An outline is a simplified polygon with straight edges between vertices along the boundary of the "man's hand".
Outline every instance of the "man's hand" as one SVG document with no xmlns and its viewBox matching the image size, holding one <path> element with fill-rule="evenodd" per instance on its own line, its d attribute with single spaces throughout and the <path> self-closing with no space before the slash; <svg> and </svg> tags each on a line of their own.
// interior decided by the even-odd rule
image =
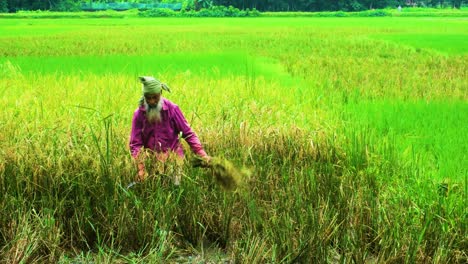
<svg viewBox="0 0 468 264">
<path fill-rule="evenodd" d="M 144 163 L 138 163 L 138 173 L 135 180 L 138 182 L 143 182 L 145 179 L 147 175 L 147 172 L 146 174 Z"/>
<path fill-rule="evenodd" d="M 202 157 L 203 160 L 206 165 L 207 168 L 210 164 L 212 157 L 207 155 L 207 156 Z"/>
<path fill-rule="evenodd" d="M 205 156 L 196 156 L 192 161 L 193 168 L 194 167 L 201 167 L 205 168 L 209 167 L 212 157 L 207 155 Z"/>
</svg>

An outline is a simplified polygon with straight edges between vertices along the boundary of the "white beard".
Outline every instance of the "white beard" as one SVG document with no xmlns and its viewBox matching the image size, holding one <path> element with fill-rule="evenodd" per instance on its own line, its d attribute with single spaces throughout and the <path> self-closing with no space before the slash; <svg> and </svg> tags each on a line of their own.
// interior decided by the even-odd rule
<svg viewBox="0 0 468 264">
<path fill-rule="evenodd" d="M 147 102 L 144 102 L 144 104 L 146 112 L 146 117 L 149 123 L 153 124 L 154 123 L 160 123 L 161 121 L 162 99 L 161 98 L 156 106 L 152 107 L 147 104 Z"/>
</svg>

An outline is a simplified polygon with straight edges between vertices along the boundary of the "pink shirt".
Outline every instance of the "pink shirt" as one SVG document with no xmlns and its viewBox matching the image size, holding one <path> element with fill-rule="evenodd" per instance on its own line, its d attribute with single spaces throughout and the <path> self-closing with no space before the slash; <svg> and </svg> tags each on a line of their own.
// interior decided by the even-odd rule
<svg viewBox="0 0 468 264">
<path fill-rule="evenodd" d="M 133 157 L 137 156 L 142 147 L 147 148 L 159 153 L 167 153 L 171 150 L 183 158 L 184 152 L 179 140 L 179 134 L 181 131 L 181 137 L 186 140 L 193 152 L 197 155 L 202 157 L 207 155 L 202 146 L 195 132 L 192 130 L 180 109 L 177 105 L 165 98 L 161 97 L 162 103 L 161 118 L 161 122 L 152 124 L 147 121 L 145 107 L 141 106 L 134 112 L 129 145 L 131 153 Z"/>
</svg>

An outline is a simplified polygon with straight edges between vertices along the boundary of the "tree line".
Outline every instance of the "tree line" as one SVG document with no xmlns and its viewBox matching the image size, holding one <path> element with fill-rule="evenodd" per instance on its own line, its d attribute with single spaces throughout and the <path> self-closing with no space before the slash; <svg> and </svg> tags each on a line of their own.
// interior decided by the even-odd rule
<svg viewBox="0 0 468 264">
<path fill-rule="evenodd" d="M 254 9 L 261 11 L 307 11 L 311 12 L 318 11 L 359 11 L 373 9 L 402 6 L 437 7 L 446 7 L 459 8 L 468 2 L 464 0 L 365 0 L 179 0 L 164 0 L 160 1 L 130 0 L 123 1 L 119 0 L 90 0 L 86 1 L 80 0 L 0 0 L 0 12 L 16 12 L 20 10 L 40 10 L 63 11 L 80 11 L 82 2 L 103 3 L 119 2 L 134 3 L 152 3 L 156 2 L 167 3 L 181 3 L 185 8 L 198 10 L 204 8 L 209 8 L 213 6 L 232 6 L 241 10 Z"/>
</svg>

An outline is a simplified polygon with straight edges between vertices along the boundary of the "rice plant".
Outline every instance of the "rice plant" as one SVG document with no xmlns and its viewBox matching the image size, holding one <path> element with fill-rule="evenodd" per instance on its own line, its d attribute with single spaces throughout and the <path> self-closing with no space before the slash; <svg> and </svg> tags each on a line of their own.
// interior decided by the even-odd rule
<svg viewBox="0 0 468 264">
<path fill-rule="evenodd" d="M 6 262 L 467 263 L 467 154 L 468 131 L 466 20 L 453 18 L 0 19 L 0 258 Z M 223 188 L 218 183 L 227 170 L 192 167 L 188 161 L 183 168 L 184 176 L 179 187 L 172 185 L 168 175 L 155 175 L 129 189 L 137 170 L 127 148 L 131 118 L 142 92 L 136 76 L 154 75 L 171 85 L 173 93 L 163 95 L 178 103 L 209 154 L 217 158 L 218 169 L 227 169 L 232 180 Z M 451 43 L 425 41 L 431 34 L 448 35 Z M 399 36 L 425 36 L 419 39 Z"/>
</svg>

